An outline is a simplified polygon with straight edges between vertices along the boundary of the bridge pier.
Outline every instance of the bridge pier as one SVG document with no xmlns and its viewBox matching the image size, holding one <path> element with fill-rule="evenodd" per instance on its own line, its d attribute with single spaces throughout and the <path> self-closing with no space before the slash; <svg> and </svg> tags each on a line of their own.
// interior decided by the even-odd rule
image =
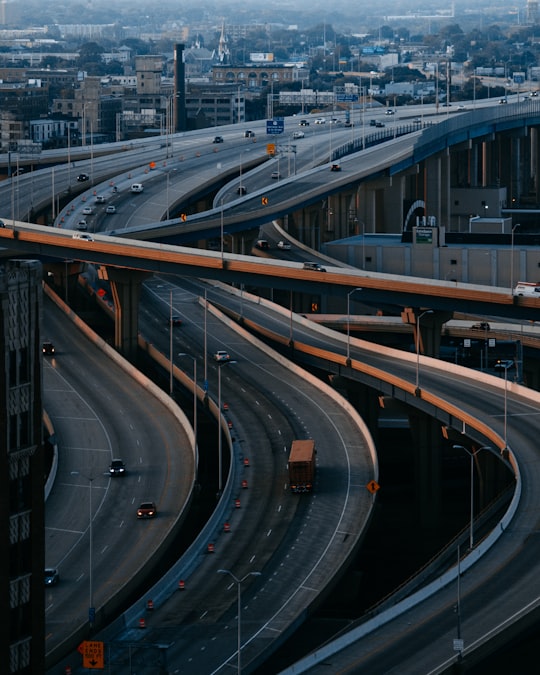
<svg viewBox="0 0 540 675">
<path fill-rule="evenodd" d="M 99 278 L 106 280 L 110 283 L 115 309 L 115 340 L 114 345 L 117 350 L 129 360 L 135 360 L 138 347 L 138 313 L 141 283 L 150 275 L 150 273 L 133 270 L 108 267 L 101 266 L 98 271 Z"/>
<path fill-rule="evenodd" d="M 414 344 L 418 346 L 420 353 L 438 358 L 440 350 L 441 334 L 443 324 L 452 318 L 453 313 L 448 311 L 423 310 L 418 308 L 404 308 L 401 314 L 403 322 L 413 326 Z M 419 334 L 417 336 L 417 330 L 419 330 Z"/>
</svg>

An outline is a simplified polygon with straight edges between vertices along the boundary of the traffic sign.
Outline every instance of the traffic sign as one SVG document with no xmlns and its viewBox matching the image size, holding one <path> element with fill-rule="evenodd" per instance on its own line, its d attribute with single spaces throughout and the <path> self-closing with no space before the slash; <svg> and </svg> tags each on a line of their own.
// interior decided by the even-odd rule
<svg viewBox="0 0 540 675">
<path fill-rule="evenodd" d="M 83 667 L 90 669 L 104 669 L 104 643 L 101 641 L 84 641 L 79 645 L 78 650 L 83 655 Z"/>
<path fill-rule="evenodd" d="M 284 132 L 284 118 L 280 117 L 271 120 L 267 120 L 266 125 L 266 133 L 270 135 L 280 134 Z"/>
<path fill-rule="evenodd" d="M 375 494 L 380 488 L 380 486 L 375 480 L 371 480 L 367 485 L 367 489 L 371 494 Z"/>
<path fill-rule="evenodd" d="M 268 198 L 264 196 L 261 199 L 261 204 L 265 206 L 268 205 Z"/>
</svg>

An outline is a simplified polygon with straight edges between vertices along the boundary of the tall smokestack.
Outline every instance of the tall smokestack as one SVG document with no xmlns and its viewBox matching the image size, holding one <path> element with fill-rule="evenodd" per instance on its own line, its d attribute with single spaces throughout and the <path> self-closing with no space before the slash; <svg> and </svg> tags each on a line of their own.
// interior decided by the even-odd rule
<svg viewBox="0 0 540 675">
<path fill-rule="evenodd" d="M 184 44 L 176 44 L 174 48 L 174 132 L 186 131 L 186 94 L 185 75 L 184 48 Z"/>
</svg>

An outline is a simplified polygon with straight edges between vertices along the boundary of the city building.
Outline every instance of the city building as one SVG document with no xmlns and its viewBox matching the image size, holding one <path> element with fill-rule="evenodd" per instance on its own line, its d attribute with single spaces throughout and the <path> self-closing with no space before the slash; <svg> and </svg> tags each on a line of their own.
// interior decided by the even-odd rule
<svg viewBox="0 0 540 675">
<path fill-rule="evenodd" d="M 0 266 L 0 349 L 3 355 L 3 366 L 0 372 L 0 432 L 1 436 L 0 475 L 0 510 L 3 516 L 0 520 L 0 545 L 5 553 L 0 558 L 0 607 L 4 628 L 0 633 L 0 660 L 6 673 L 28 675 L 44 672 L 44 566 L 44 455 L 42 439 L 42 384 L 40 331 L 42 266 L 39 262 L 30 260 L 11 260 Z"/>
</svg>

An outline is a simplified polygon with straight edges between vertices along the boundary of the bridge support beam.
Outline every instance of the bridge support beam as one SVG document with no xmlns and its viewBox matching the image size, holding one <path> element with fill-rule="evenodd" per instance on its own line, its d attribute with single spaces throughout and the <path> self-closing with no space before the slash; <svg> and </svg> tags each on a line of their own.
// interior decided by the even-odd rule
<svg viewBox="0 0 540 675">
<path fill-rule="evenodd" d="M 135 360 L 138 344 L 138 310 L 141 284 L 151 274 L 139 271 L 101 266 L 98 272 L 99 278 L 106 280 L 110 283 L 115 309 L 115 348 L 129 360 Z"/>
<path fill-rule="evenodd" d="M 453 312 L 429 310 L 414 308 L 404 308 L 401 315 L 403 322 L 413 326 L 414 344 L 418 346 L 420 353 L 429 356 L 438 357 L 440 350 L 441 333 L 443 324 L 452 318 Z M 419 330 L 419 334 L 417 336 L 417 330 Z"/>
</svg>

